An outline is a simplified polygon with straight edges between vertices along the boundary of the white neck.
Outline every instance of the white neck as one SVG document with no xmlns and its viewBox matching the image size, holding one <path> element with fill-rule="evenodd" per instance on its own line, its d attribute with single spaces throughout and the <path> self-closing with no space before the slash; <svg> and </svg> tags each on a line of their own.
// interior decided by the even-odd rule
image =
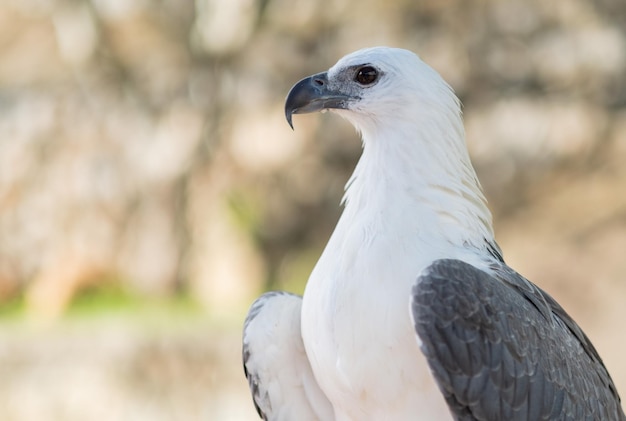
<svg viewBox="0 0 626 421">
<path fill-rule="evenodd" d="M 373 124 L 369 126 L 353 121 L 362 131 L 364 147 L 363 154 L 349 182 L 344 199 L 346 205 L 345 212 L 351 221 L 365 214 L 375 218 L 398 218 L 416 228 L 425 242 L 432 241 L 463 247 L 471 246 L 485 248 L 485 240 L 493 242 L 493 234 L 490 213 L 467 152 L 460 115 L 448 114 L 447 118 L 438 120 L 428 116 L 421 121 L 410 121 L 395 119 L 393 125 Z"/>
</svg>

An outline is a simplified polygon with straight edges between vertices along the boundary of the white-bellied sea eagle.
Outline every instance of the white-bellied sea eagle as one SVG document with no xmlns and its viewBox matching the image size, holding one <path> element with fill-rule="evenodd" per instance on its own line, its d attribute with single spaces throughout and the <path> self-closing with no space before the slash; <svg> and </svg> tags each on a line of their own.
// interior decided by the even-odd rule
<svg viewBox="0 0 626 421">
<path fill-rule="evenodd" d="M 467 152 L 459 100 L 441 76 L 408 50 L 380 47 L 357 51 L 345 57 L 326 72 L 315 74 L 296 83 L 286 98 L 285 113 L 290 126 L 293 114 L 330 110 L 350 121 L 362 135 L 363 153 L 347 185 L 342 216 L 309 279 L 303 297 L 281 292 L 264 293 L 252 306 L 243 327 L 243 365 L 257 410 L 263 419 L 274 421 L 491 420 L 626 420 L 616 388 L 596 350 L 581 329 L 553 298 L 507 266 L 495 241 L 490 213 Z"/>
</svg>

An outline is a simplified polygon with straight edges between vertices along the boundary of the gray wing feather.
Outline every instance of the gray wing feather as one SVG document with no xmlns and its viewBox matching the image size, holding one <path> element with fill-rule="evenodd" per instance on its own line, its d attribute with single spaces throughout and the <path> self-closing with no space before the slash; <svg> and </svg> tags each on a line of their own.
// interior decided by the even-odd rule
<svg viewBox="0 0 626 421">
<path fill-rule="evenodd" d="M 413 288 L 411 309 L 416 331 L 422 343 L 421 348 L 427 359 L 432 372 L 456 420 L 626 420 L 615 386 L 596 350 L 581 329 L 561 307 L 546 293 L 501 262 L 493 262 L 491 274 L 458 260 L 438 260 L 426 269 Z"/>
</svg>

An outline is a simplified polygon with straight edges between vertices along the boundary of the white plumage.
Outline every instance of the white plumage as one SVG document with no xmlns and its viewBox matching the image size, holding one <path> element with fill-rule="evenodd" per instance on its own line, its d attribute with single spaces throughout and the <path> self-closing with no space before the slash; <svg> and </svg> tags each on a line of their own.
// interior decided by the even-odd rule
<svg viewBox="0 0 626 421">
<path fill-rule="evenodd" d="M 540 336 L 552 328 L 571 341 L 572 354 L 583 353 L 586 359 L 580 364 L 598 371 L 604 390 L 615 390 L 609 376 L 583 332 L 554 326 L 554 317 L 571 320 L 550 297 L 505 267 L 493 234 L 491 217 L 467 152 L 459 101 L 442 78 L 410 51 L 381 47 L 361 50 L 343 58 L 327 72 L 311 76 L 294 85 L 287 99 L 286 112 L 290 125 L 292 114 L 331 109 L 352 123 L 362 135 L 363 154 L 346 188 L 344 211 L 307 284 L 300 309 L 298 297 L 265 295 L 252 307 L 244 331 L 244 363 L 259 413 L 268 420 L 440 420 L 453 416 L 458 419 L 525 419 L 531 414 L 555 414 L 557 410 L 529 397 L 535 385 L 543 386 L 531 376 L 516 378 L 523 370 L 513 371 L 511 383 L 518 381 L 532 385 L 509 398 L 500 396 L 508 371 L 493 381 L 487 374 L 509 368 L 501 363 L 512 357 L 513 367 L 552 368 L 558 364 L 540 342 L 530 344 L 549 356 L 531 360 L 509 356 L 510 349 L 517 350 L 516 335 Z M 516 295 L 490 321 L 465 322 L 476 311 L 501 304 L 482 292 L 485 301 L 468 299 L 459 288 L 446 288 L 447 282 L 465 277 L 487 284 L 512 285 Z M 517 300 L 524 305 L 531 301 L 537 309 L 520 328 L 503 325 L 508 310 L 521 308 Z M 481 324 L 496 326 L 495 333 L 483 338 L 475 333 L 488 329 Z M 300 384 L 286 388 L 286 378 L 295 375 Z M 430 289 L 433 279 L 442 290 Z M 281 416 L 287 406 L 291 416 Z M 485 355 L 503 356 L 498 361 Z M 501 345 L 512 340 L 512 348 Z M 554 386 L 558 393 L 570 392 Z M 620 405 L 616 391 L 612 399 Z"/>
<path fill-rule="evenodd" d="M 344 211 L 328 244 L 308 281 L 303 300 L 302 333 L 308 354 L 319 381 L 335 408 L 337 420 L 402 420 L 421 413 L 427 415 L 432 407 L 440 407 L 439 416 L 448 412 L 443 399 L 429 375 L 426 363 L 418 348 L 409 312 L 409 299 L 412 286 L 421 270 L 439 257 L 467 255 L 466 243 L 482 246 L 486 235 L 491 239 L 490 218 L 466 152 L 458 100 L 439 76 L 413 54 L 402 50 L 372 49 L 350 54 L 328 71 L 328 81 L 340 79 L 340 74 L 353 66 L 374 63 L 386 77 L 375 85 L 364 90 L 357 108 L 335 110 L 361 131 L 364 151 L 346 190 Z M 459 162 L 465 164 L 466 171 L 459 172 Z M 467 215 L 480 215 L 485 224 L 479 219 Z"/>
<path fill-rule="evenodd" d="M 244 350 L 244 360 L 254 371 L 249 373 L 246 368 L 246 375 L 251 378 L 251 385 L 255 384 L 254 394 L 259 398 L 254 400 L 260 413 L 272 414 L 272 420 L 279 421 L 302 420 L 333 420 L 333 412 L 329 402 L 319 388 L 311 370 L 301 337 L 300 319 L 301 309 L 301 297 L 295 295 L 281 292 L 272 292 L 262 296 L 251 306 L 250 315 L 245 326 L 246 334 L 244 340 L 247 344 L 254 343 L 256 353 L 248 353 Z"/>
</svg>

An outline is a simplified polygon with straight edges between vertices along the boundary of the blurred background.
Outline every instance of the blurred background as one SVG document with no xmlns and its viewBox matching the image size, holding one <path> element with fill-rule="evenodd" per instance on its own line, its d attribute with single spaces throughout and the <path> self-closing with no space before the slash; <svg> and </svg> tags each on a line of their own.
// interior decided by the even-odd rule
<svg viewBox="0 0 626 421">
<path fill-rule="evenodd" d="M 283 100 L 291 85 L 304 76 L 327 69 L 342 55 L 365 46 L 388 45 L 413 49 L 448 80 L 463 101 L 469 148 L 494 214 L 497 237 L 509 264 L 557 298 L 592 338 L 622 394 L 626 394 L 626 305 L 626 59 L 626 3 L 621 0 L 434 0 L 414 1 L 334 0 L 3 0 L 0 4 L 0 420 L 257 420 L 240 364 L 241 327 L 249 304 L 265 289 L 286 289 L 299 294 L 338 217 L 343 187 L 361 151 L 358 136 L 347 123 L 332 115 L 295 116 L 295 133 L 284 121 Z"/>
</svg>

